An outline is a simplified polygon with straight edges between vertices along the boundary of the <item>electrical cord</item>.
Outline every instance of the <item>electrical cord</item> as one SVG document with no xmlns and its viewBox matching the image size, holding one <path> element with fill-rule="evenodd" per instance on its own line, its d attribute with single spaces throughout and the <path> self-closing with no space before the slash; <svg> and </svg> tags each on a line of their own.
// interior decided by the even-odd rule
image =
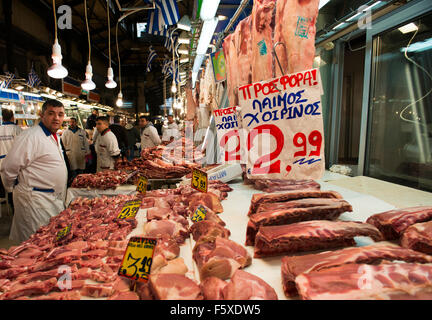
<svg viewBox="0 0 432 320">
<path fill-rule="evenodd" d="M 89 55 L 88 60 L 90 64 L 91 58 L 91 49 L 90 36 L 88 20 L 87 13 L 87 0 L 84 0 L 84 4 L 86 24 L 88 39 Z"/>
<path fill-rule="evenodd" d="M 417 34 L 419 30 L 419 26 L 410 40 L 405 50 L 405 51 L 404 55 L 407 60 L 413 64 L 418 68 L 424 72 L 431 80 L 432 82 L 432 77 L 430 73 L 423 67 L 416 62 L 408 56 L 408 50 Z M 406 111 L 408 109 L 424 99 L 432 93 L 432 89 L 424 95 L 424 96 L 403 108 L 401 112 L 400 113 L 400 118 L 404 121 L 422 125 L 422 126 L 427 127 L 426 125 L 415 120 L 411 120 L 404 117 L 403 115 Z"/>
</svg>

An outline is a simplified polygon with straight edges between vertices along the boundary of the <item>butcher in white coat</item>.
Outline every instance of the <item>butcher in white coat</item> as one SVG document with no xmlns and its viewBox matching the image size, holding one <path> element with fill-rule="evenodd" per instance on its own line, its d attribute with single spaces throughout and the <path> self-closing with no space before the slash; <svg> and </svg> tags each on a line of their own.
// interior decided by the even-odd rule
<svg viewBox="0 0 432 320">
<path fill-rule="evenodd" d="M 162 141 L 161 140 L 157 131 L 152 122 L 148 120 L 149 119 L 145 116 L 141 116 L 139 119 L 139 125 L 141 129 L 141 149 L 151 148 L 160 145 Z"/>
<path fill-rule="evenodd" d="M 90 152 L 88 140 L 86 136 L 86 131 L 78 127 L 76 118 L 70 118 L 70 127 L 63 132 L 61 139 L 63 143 L 68 158 L 70 163 L 72 179 L 77 175 L 83 173 L 86 166 L 85 157 Z"/>
<path fill-rule="evenodd" d="M 6 188 L 13 188 L 13 198 L 15 210 L 10 233 L 10 239 L 19 242 L 26 240 L 41 227 L 49 223 L 50 218 L 56 216 L 65 208 L 64 204 L 68 174 L 60 139 L 56 132 L 61 128 L 65 114 L 64 106 L 61 102 L 54 100 L 48 100 L 42 105 L 41 119 L 40 123 L 20 134 L 15 140 L 11 149 L 2 163 L 1 176 Z"/>
<path fill-rule="evenodd" d="M 97 118 L 96 125 L 97 130 L 99 134 L 96 137 L 94 144 L 97 156 L 97 172 L 99 172 L 108 169 L 114 169 L 115 161 L 120 155 L 121 150 L 119 148 L 116 136 L 113 134 L 109 128 L 109 118 L 102 116 Z"/>
</svg>

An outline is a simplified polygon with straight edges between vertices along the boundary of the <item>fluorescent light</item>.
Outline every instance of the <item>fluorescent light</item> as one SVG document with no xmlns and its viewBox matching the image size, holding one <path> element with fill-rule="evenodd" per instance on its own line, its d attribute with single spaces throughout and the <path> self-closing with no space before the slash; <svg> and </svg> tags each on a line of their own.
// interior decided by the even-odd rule
<svg viewBox="0 0 432 320">
<path fill-rule="evenodd" d="M 329 1 L 330 3 L 330 0 L 320 0 L 319 5 L 319 9 L 320 9 L 325 6 Z"/>
<path fill-rule="evenodd" d="M 195 83 L 197 79 L 198 73 L 199 72 L 192 72 L 192 87 L 195 88 Z"/>
<path fill-rule="evenodd" d="M 180 64 L 186 63 L 189 62 L 189 58 L 182 58 L 184 59 L 180 59 Z"/>
<path fill-rule="evenodd" d="M 373 4 L 369 6 L 364 9 L 363 8 L 363 12 L 369 11 L 370 10 L 374 7 L 381 3 L 383 1 L 378 1 Z"/>
<path fill-rule="evenodd" d="M 429 39 L 422 42 L 418 42 L 411 45 L 407 48 L 401 48 L 401 50 L 400 51 L 404 53 L 405 51 L 412 52 L 419 52 L 432 49 L 432 39 Z"/>
<path fill-rule="evenodd" d="M 400 31 L 404 34 L 417 31 L 418 29 L 418 28 L 414 23 L 410 23 L 406 25 L 399 28 L 398 27 L 399 31 Z"/>
<path fill-rule="evenodd" d="M 189 44 L 190 42 L 190 37 L 189 37 L 187 32 L 185 31 L 183 31 L 180 35 L 178 39 L 178 43 L 183 44 Z"/>
<path fill-rule="evenodd" d="M 333 28 L 333 30 L 337 29 L 341 27 L 347 23 L 343 22 L 339 24 Z"/>
<path fill-rule="evenodd" d="M 220 1 L 221 0 L 203 0 L 202 7 L 201 5 L 200 15 L 201 19 L 205 21 L 207 20 L 211 20 L 215 17 Z"/>
<path fill-rule="evenodd" d="M 210 43 L 213 36 L 214 30 L 215 30 L 218 23 L 218 19 L 217 18 L 213 18 L 213 19 L 205 21 L 202 28 L 196 52 L 197 52 L 198 55 L 202 54 L 206 54 L 208 48 Z"/>
<path fill-rule="evenodd" d="M 177 27 L 182 30 L 189 31 L 191 30 L 191 23 L 189 18 L 186 14 L 185 16 L 183 16 L 177 24 Z"/>
<path fill-rule="evenodd" d="M 228 19 L 228 17 L 224 15 L 218 15 L 218 17 L 219 21 L 223 21 Z"/>
<path fill-rule="evenodd" d="M 199 72 L 203 61 L 204 61 L 205 57 L 205 55 L 197 55 L 195 58 L 195 59 L 193 67 L 193 72 L 199 73 L 197 72 Z"/>
<path fill-rule="evenodd" d="M 360 15 L 364 13 L 362 12 L 358 12 L 358 13 L 354 15 L 346 20 L 348 22 L 353 20 Z"/>
<path fill-rule="evenodd" d="M 178 53 L 181 54 L 187 54 L 185 55 L 189 54 L 189 51 L 186 45 L 181 45 L 178 50 Z"/>
<path fill-rule="evenodd" d="M 24 87 L 25 86 L 19 85 L 15 87 L 16 88 L 14 89 L 19 91 L 24 89 Z"/>
</svg>

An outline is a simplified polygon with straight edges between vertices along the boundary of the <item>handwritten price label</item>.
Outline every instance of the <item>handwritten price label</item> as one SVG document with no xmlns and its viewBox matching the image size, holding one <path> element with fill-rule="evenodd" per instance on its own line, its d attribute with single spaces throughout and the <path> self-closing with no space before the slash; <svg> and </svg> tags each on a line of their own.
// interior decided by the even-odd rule
<svg viewBox="0 0 432 320">
<path fill-rule="evenodd" d="M 130 219 L 134 218 L 139 210 L 141 204 L 141 200 L 133 200 L 125 203 L 125 204 L 121 211 L 117 217 L 117 219 Z"/>
<path fill-rule="evenodd" d="M 137 191 L 145 195 L 147 190 L 148 180 L 146 177 L 141 176 L 139 179 L 137 187 Z"/>
<path fill-rule="evenodd" d="M 248 178 L 285 179 L 320 179 L 325 169 L 323 137 L 323 126 L 321 101 L 322 87 L 318 69 L 313 69 L 269 80 L 243 86 L 239 88 L 239 105 L 241 109 L 242 127 L 243 131 L 241 134 L 233 133 L 233 136 L 243 137 L 244 144 L 240 148 L 245 149 Z"/>
<path fill-rule="evenodd" d="M 207 210 L 201 205 L 199 205 L 195 211 L 191 220 L 194 222 L 198 222 L 204 220 L 205 220 L 206 214 L 207 214 Z"/>
<path fill-rule="evenodd" d="M 192 169 L 192 173 L 191 186 L 192 188 L 205 193 L 208 191 L 208 180 L 207 173 L 198 169 L 194 168 Z"/>
<path fill-rule="evenodd" d="M 157 241 L 156 239 L 139 237 L 132 237 L 130 239 L 123 258 L 122 263 L 118 271 L 118 275 L 124 277 L 134 280 L 142 282 L 147 282 L 151 271 L 152 262 L 155 246 L 156 248 Z"/>
<path fill-rule="evenodd" d="M 72 224 L 69 224 L 68 226 L 57 232 L 55 241 L 59 241 L 63 239 L 69 234 L 71 230 Z"/>
</svg>

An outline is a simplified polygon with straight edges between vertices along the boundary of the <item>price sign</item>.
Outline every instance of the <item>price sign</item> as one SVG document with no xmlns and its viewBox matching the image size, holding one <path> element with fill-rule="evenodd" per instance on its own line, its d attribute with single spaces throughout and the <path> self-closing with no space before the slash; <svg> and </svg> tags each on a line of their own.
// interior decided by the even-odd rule
<svg viewBox="0 0 432 320">
<path fill-rule="evenodd" d="M 68 226 L 57 232 L 55 241 L 59 241 L 63 239 L 69 234 L 71 230 L 72 224 L 69 224 Z"/>
<path fill-rule="evenodd" d="M 201 205 L 199 205 L 195 211 L 193 215 L 191 220 L 194 222 L 198 222 L 204 220 L 205 220 L 206 214 L 207 214 L 207 210 Z"/>
<path fill-rule="evenodd" d="M 213 67 L 215 82 L 220 82 L 226 80 L 226 63 L 224 53 L 222 49 L 218 51 L 211 54 L 211 59 Z"/>
<path fill-rule="evenodd" d="M 141 200 L 133 200 L 125 203 L 125 204 L 121 211 L 117 217 L 117 219 L 130 219 L 134 218 L 139 210 L 141 204 Z"/>
<path fill-rule="evenodd" d="M 122 263 L 118 271 L 118 275 L 134 280 L 142 282 L 147 282 L 148 278 L 150 274 L 154 250 L 158 240 L 151 238 L 135 237 L 131 237 L 130 239 L 123 258 Z"/>
<path fill-rule="evenodd" d="M 137 187 L 137 191 L 145 195 L 147 190 L 148 180 L 146 177 L 141 176 L 139 179 Z"/>
<path fill-rule="evenodd" d="M 322 107 L 321 102 L 322 87 L 318 68 L 288 75 L 273 79 L 239 87 L 239 105 L 241 109 L 242 128 L 246 137 L 244 147 L 247 153 L 247 168 L 248 178 L 255 179 L 259 178 L 274 179 L 320 179 L 325 171 Z"/>
<path fill-rule="evenodd" d="M 243 131 L 239 129 L 239 120 L 237 116 L 238 107 L 231 107 L 227 108 L 214 110 L 214 117 L 217 131 L 217 135 L 222 158 L 220 159 L 222 163 L 245 163 L 245 157 L 242 153 L 245 149 L 240 147 L 244 144 L 244 138 L 242 135 Z"/>
<path fill-rule="evenodd" d="M 198 169 L 194 168 L 193 167 L 192 172 L 191 187 L 199 191 L 203 192 L 207 192 L 208 188 L 208 180 L 207 173 Z"/>
</svg>

